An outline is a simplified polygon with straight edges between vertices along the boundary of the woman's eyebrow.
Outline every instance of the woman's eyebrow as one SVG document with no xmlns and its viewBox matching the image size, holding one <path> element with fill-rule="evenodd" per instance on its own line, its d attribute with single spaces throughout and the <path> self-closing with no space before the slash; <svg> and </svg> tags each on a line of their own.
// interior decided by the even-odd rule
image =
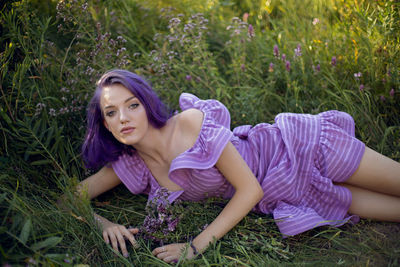
<svg viewBox="0 0 400 267">
<path fill-rule="evenodd" d="M 128 98 L 123 102 L 126 103 L 135 98 L 137 97 L 134 96 L 132 96 Z M 103 108 L 106 109 L 114 107 L 114 105 L 110 105 L 105 107 Z"/>
</svg>

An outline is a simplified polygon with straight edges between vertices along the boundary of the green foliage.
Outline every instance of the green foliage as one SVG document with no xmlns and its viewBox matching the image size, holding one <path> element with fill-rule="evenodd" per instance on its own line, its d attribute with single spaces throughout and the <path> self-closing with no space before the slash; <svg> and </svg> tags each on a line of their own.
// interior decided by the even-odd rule
<svg viewBox="0 0 400 267">
<path fill-rule="evenodd" d="M 296 112 L 315 113 L 330 109 L 338 109 L 350 113 L 355 119 L 357 136 L 368 145 L 398 161 L 400 157 L 400 41 L 400 5 L 395 1 L 290 0 L 246 1 L 229 0 L 219 1 L 174 0 L 164 1 L 133 0 L 129 1 L 92 1 L 78 0 L 50 1 L 23 0 L 8 2 L 0 12 L 0 219 L 0 263 L 59 266 L 80 263 L 95 265 L 167 265 L 151 256 L 151 248 L 156 244 L 143 241 L 140 249 L 130 249 L 131 258 L 115 257 L 110 246 L 105 244 L 91 216 L 92 210 L 87 200 L 75 202 L 72 190 L 76 183 L 90 173 L 84 169 L 80 156 L 80 148 L 85 130 L 85 107 L 95 87 L 95 82 L 104 71 L 113 68 L 126 68 L 146 77 L 164 100 L 174 108 L 178 109 L 178 98 L 181 92 L 191 92 L 202 98 L 215 98 L 221 100 L 231 112 L 232 126 L 269 122 L 280 112 Z M 202 256 L 182 265 L 214 266 L 315 265 L 337 264 L 354 265 L 395 265 L 399 263 L 398 226 L 391 224 L 382 224 L 363 221 L 359 226 L 336 229 L 322 228 L 292 238 L 282 239 L 271 218 L 252 213 Z M 123 224 L 140 225 L 144 218 L 145 196 L 131 196 L 127 190 L 120 188 L 99 198 L 95 210 L 109 219 Z M 204 203 L 185 203 L 185 212 L 175 238 L 182 240 L 197 233 L 220 212 L 220 199 Z M 62 212 L 54 205 L 62 192 L 66 194 L 70 212 Z"/>
</svg>

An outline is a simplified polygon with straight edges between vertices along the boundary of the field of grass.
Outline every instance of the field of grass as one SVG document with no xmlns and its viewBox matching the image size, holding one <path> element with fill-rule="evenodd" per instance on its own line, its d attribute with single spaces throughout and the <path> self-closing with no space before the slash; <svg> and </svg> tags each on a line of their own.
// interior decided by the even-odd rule
<svg viewBox="0 0 400 267">
<path fill-rule="evenodd" d="M 275 115 L 281 112 L 318 113 L 332 108 L 351 113 L 356 123 L 356 135 L 370 147 L 400 162 L 400 5 L 398 1 L 288 0 L 253 1 L 249 0 L 170 0 L 166 1 L 132 0 L 123 1 L 79 0 L 52 1 L 29 0 L 13 1 L 0 5 L 0 262 L 3 266 L 71 266 L 80 264 L 90 266 L 168 266 L 150 254 L 157 243 L 139 239 L 140 249 L 129 248 L 129 259 L 114 254 L 111 247 L 105 243 L 93 220 L 93 211 L 123 225 L 141 225 L 145 216 L 146 196 L 134 196 L 121 186 L 91 201 L 73 199 L 72 187 L 96 170 L 85 170 L 80 154 L 80 148 L 85 132 L 85 112 L 87 103 L 101 74 L 112 68 L 125 68 L 144 76 L 171 108 L 178 108 L 178 96 L 183 92 L 191 92 L 202 98 L 216 98 L 225 104 L 231 112 L 233 126 L 273 121 Z M 289 238 L 282 237 L 270 216 L 251 213 L 237 226 L 202 255 L 190 261 L 178 262 L 178 266 L 337 266 L 400 266 L 400 224 L 362 220 L 357 224 L 333 228 L 323 227 Z M 225 202 L 218 198 L 202 203 L 185 203 L 181 221 L 170 240 L 185 241 L 196 234 L 218 214 Z M 54 204 L 62 194 L 66 195 L 69 212 L 61 212 Z"/>
</svg>

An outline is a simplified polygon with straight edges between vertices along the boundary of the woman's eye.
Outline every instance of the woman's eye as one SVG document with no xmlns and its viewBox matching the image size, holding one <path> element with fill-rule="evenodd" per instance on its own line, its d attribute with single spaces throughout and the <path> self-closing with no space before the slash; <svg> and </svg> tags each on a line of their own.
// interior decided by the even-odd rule
<svg viewBox="0 0 400 267">
<path fill-rule="evenodd" d="M 140 105 L 136 103 L 134 103 L 129 106 L 131 109 L 134 109 L 138 107 Z"/>
<path fill-rule="evenodd" d="M 115 111 L 108 111 L 110 112 L 106 112 L 106 116 L 110 117 L 114 115 L 115 113 Z"/>
</svg>

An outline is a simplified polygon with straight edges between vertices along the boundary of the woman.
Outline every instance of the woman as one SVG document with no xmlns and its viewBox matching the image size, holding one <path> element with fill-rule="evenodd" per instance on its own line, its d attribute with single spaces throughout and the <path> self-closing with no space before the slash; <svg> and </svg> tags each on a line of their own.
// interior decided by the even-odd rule
<svg viewBox="0 0 400 267">
<path fill-rule="evenodd" d="M 321 225 L 339 226 L 350 220 L 355 222 L 358 217 L 389 221 L 400 221 L 400 164 L 364 146 L 362 142 L 354 138 L 354 122 L 348 114 L 336 111 L 330 111 L 315 115 L 283 113 L 277 116 L 274 124 L 259 124 L 253 127 L 246 125 L 230 130 L 230 116 L 226 107 L 216 100 L 201 100 L 190 94 L 182 94 L 180 98 L 181 113 L 172 115 L 150 87 L 141 77 L 124 70 L 114 70 L 102 75 L 89 107 L 87 133 L 83 147 L 83 155 L 88 167 L 104 166 L 100 171 L 80 183 L 80 190 L 87 190 L 89 197 L 93 198 L 123 182 L 133 194 L 147 193 L 151 199 L 160 187 L 170 190 L 169 199 L 199 200 L 216 195 L 231 199 L 213 222 L 188 245 L 183 243 L 164 245 L 153 250 L 154 255 L 167 262 L 177 261 L 187 247 L 186 257 L 190 258 L 206 249 L 210 242 L 223 236 L 231 229 L 251 210 L 272 214 L 283 236 L 294 235 Z M 94 215 L 103 231 L 104 240 L 111 243 L 115 251 L 121 251 L 124 256 L 128 255 L 124 239 L 128 239 L 132 245 L 136 245 L 134 237 L 138 229 L 127 229 L 121 225 L 115 224 L 100 216 Z"/>
</svg>

